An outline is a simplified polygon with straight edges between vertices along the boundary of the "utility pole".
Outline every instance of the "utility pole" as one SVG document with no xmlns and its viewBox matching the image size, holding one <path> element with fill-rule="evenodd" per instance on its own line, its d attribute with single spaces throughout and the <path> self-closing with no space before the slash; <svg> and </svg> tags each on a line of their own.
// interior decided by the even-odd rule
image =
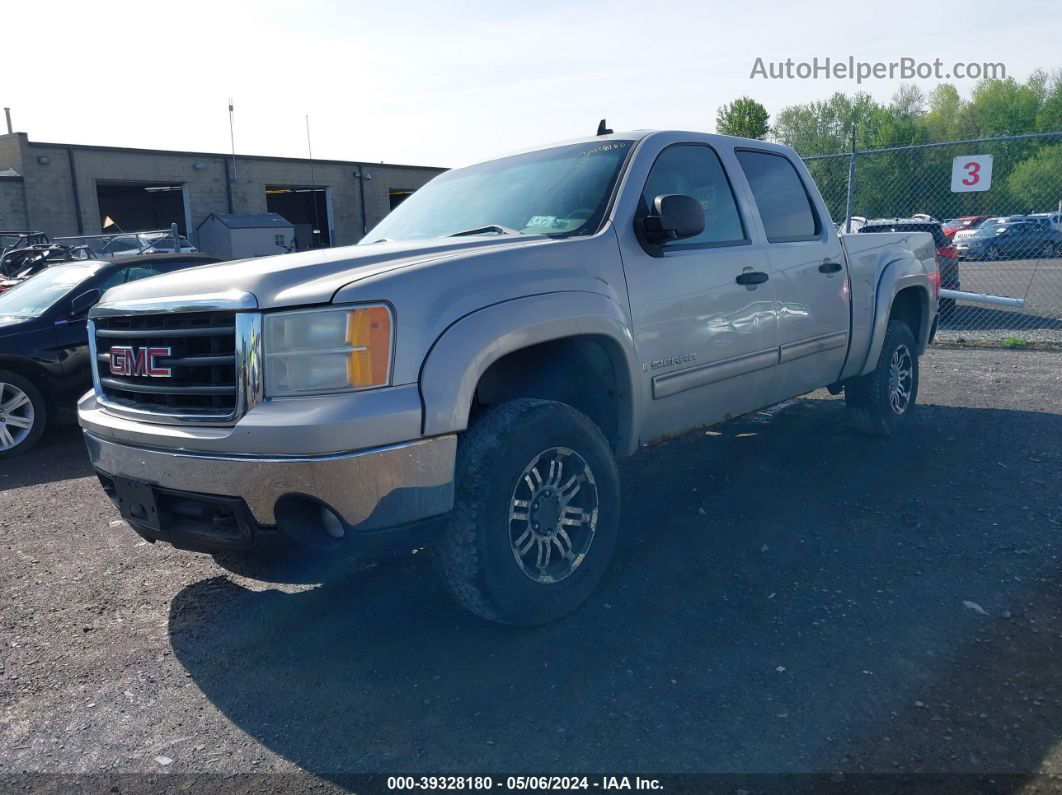
<svg viewBox="0 0 1062 795">
<path fill-rule="evenodd" d="M 237 174 L 236 153 L 234 139 L 234 109 L 233 100 L 230 96 L 228 100 L 228 107 L 230 130 L 230 140 L 232 157 L 233 179 L 235 181 Z"/>
<path fill-rule="evenodd" d="M 310 163 L 312 189 L 311 194 L 313 205 L 315 231 L 320 235 L 321 233 L 321 228 L 319 216 L 317 188 L 311 141 L 309 116 L 306 114 L 305 119 L 307 146 Z"/>
</svg>

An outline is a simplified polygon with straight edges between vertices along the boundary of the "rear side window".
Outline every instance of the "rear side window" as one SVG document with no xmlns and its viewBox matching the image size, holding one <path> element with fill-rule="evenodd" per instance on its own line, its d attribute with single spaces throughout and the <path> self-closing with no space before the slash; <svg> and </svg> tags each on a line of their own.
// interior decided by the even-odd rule
<svg viewBox="0 0 1062 795">
<path fill-rule="evenodd" d="M 738 150 L 736 155 L 752 190 L 769 242 L 780 243 L 816 239 L 821 233 L 820 222 L 798 173 L 790 161 L 784 156 L 760 151 Z"/>
</svg>

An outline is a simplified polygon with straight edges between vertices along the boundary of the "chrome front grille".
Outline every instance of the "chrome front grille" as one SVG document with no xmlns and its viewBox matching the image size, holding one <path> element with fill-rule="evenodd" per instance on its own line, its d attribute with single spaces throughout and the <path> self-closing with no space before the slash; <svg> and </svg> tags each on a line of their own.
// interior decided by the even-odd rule
<svg viewBox="0 0 1062 795">
<path fill-rule="evenodd" d="M 260 360 L 260 314 L 227 311 L 204 311 L 198 312 L 146 313 L 123 315 L 115 312 L 93 318 L 90 337 L 93 344 L 94 384 L 100 402 L 109 412 L 155 422 L 201 422 L 224 423 L 234 421 L 260 399 Z"/>
</svg>

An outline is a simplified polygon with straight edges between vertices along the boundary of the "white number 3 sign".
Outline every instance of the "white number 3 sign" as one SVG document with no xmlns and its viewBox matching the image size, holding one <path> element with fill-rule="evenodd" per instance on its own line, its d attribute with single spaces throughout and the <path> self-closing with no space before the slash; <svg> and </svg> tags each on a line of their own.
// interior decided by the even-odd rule
<svg viewBox="0 0 1062 795">
<path fill-rule="evenodd" d="M 991 188 L 992 165 L 993 159 L 992 155 L 971 155 L 954 157 L 953 161 L 951 181 L 951 192 L 963 192 L 986 191 Z"/>
</svg>

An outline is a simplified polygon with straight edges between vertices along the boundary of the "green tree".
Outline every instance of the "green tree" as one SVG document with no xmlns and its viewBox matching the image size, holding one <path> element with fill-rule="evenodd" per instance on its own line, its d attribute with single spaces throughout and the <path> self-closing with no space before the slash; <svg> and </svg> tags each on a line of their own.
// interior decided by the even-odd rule
<svg viewBox="0 0 1062 795">
<path fill-rule="evenodd" d="M 970 102 L 964 106 L 963 112 L 976 137 L 989 137 L 1029 133 L 1037 130 L 1037 119 L 1044 99 L 1044 74 L 1035 73 L 1026 83 L 1019 83 L 1012 78 L 1001 80 L 982 80 L 974 88 Z"/>
<path fill-rule="evenodd" d="M 889 108 L 897 114 L 912 119 L 922 118 L 926 112 L 926 97 L 920 88 L 915 84 L 902 84 L 893 96 Z"/>
<path fill-rule="evenodd" d="M 743 96 L 731 103 L 725 104 L 718 109 L 716 116 L 716 132 L 723 134 L 760 140 L 764 139 L 769 131 L 769 114 L 763 105 L 752 98 Z"/>
<path fill-rule="evenodd" d="M 1006 179 L 1006 189 L 1011 201 L 1011 206 L 1022 211 L 1045 211 L 1057 209 L 1062 198 L 1062 144 L 1042 148 L 1034 155 L 1020 162 L 1010 173 Z"/>
<path fill-rule="evenodd" d="M 1062 70 L 1057 70 L 1046 82 L 1044 96 L 1037 118 L 1037 131 L 1044 132 L 1062 131 Z"/>
<path fill-rule="evenodd" d="M 950 83 L 940 83 L 930 94 L 928 100 L 928 110 L 921 122 L 928 132 L 930 140 L 937 141 L 952 140 L 967 137 L 962 129 L 964 103 L 956 87 Z"/>
</svg>

